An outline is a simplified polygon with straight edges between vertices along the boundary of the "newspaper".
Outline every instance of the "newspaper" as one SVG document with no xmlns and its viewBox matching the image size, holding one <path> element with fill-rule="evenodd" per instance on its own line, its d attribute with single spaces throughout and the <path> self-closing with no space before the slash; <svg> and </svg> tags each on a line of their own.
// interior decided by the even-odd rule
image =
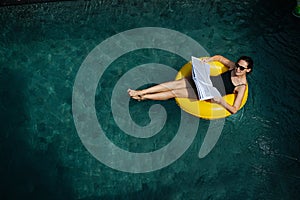
<svg viewBox="0 0 300 200">
<path fill-rule="evenodd" d="M 210 65 L 202 61 L 198 58 L 192 56 L 192 77 L 195 83 L 197 89 L 198 95 L 200 100 L 204 100 L 211 99 L 215 97 L 221 97 L 221 95 L 219 91 L 214 87 L 210 78 Z"/>
</svg>

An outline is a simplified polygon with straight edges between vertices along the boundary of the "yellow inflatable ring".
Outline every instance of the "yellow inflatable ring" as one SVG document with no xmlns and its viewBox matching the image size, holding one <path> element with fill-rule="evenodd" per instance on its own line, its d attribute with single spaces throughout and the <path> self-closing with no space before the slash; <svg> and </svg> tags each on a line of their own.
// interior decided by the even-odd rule
<svg viewBox="0 0 300 200">
<path fill-rule="evenodd" d="M 205 119 L 217 119 L 224 118 L 230 115 L 232 114 L 222 106 L 218 104 L 214 103 L 212 103 L 209 101 L 202 101 L 193 99 L 185 98 L 175 98 L 176 101 L 179 106 L 186 112 L 198 117 Z M 229 70 L 228 69 L 228 68 L 221 63 L 219 62 L 213 61 L 215 62 L 209 62 L 210 68 L 210 76 L 217 76 Z M 192 66 L 191 62 L 189 62 L 183 66 L 180 70 L 176 76 L 175 80 L 178 80 L 188 76 L 191 76 Z M 228 94 L 224 96 L 223 97 L 223 98 L 228 104 L 233 105 L 234 102 L 236 97 L 236 94 Z M 247 100 L 248 96 L 248 86 L 247 84 L 246 89 L 240 108 L 242 108 L 245 104 Z"/>
</svg>

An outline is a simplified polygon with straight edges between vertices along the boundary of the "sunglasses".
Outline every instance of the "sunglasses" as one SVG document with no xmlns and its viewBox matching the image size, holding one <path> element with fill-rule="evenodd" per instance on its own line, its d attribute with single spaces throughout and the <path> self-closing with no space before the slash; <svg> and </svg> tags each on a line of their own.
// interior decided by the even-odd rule
<svg viewBox="0 0 300 200">
<path fill-rule="evenodd" d="M 242 66 L 237 63 L 235 63 L 235 67 L 240 69 L 242 71 L 246 69 L 249 69 L 247 68 Z"/>
</svg>

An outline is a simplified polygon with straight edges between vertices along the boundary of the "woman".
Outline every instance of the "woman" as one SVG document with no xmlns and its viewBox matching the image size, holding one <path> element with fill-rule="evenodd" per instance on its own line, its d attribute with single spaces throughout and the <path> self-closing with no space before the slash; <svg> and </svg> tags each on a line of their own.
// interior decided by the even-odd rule
<svg viewBox="0 0 300 200">
<path fill-rule="evenodd" d="M 219 55 L 214 56 L 209 58 L 201 59 L 205 62 L 218 61 L 225 65 L 229 70 L 221 75 L 224 83 L 226 94 L 232 93 L 236 93 L 237 95 L 233 105 L 229 105 L 223 98 L 219 97 L 214 97 L 211 102 L 217 103 L 221 105 L 230 112 L 234 114 L 239 110 L 246 88 L 247 82 L 246 75 L 252 71 L 253 67 L 253 60 L 247 56 L 243 56 L 238 59 L 236 63 L 235 63 L 224 57 Z M 198 97 L 196 96 L 195 87 L 190 77 L 178 80 L 162 83 L 158 85 L 142 90 L 134 90 L 128 89 L 128 93 L 130 97 L 139 101 L 148 99 L 151 100 L 166 100 L 172 98 L 188 98 L 197 99 Z"/>
</svg>

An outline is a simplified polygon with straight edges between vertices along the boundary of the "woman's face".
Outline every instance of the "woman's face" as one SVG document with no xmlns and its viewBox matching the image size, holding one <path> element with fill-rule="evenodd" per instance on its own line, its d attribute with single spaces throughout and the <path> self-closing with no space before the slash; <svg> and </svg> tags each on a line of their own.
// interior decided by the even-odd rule
<svg viewBox="0 0 300 200">
<path fill-rule="evenodd" d="M 242 75 L 246 74 L 246 73 L 251 71 L 251 69 L 247 69 L 248 65 L 248 64 L 245 60 L 241 60 L 237 62 L 235 67 L 235 71 L 236 75 Z"/>
</svg>

